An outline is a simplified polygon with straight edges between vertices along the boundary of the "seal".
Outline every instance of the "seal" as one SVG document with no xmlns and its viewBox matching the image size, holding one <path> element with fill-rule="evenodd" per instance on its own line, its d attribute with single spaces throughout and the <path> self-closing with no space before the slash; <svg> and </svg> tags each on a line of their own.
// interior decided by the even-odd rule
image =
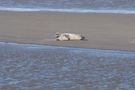
<svg viewBox="0 0 135 90">
<path fill-rule="evenodd" d="M 71 33 L 61 33 L 57 32 L 56 35 L 56 40 L 59 41 L 64 41 L 77 40 L 85 40 L 87 39 L 83 36 L 79 34 Z"/>
</svg>

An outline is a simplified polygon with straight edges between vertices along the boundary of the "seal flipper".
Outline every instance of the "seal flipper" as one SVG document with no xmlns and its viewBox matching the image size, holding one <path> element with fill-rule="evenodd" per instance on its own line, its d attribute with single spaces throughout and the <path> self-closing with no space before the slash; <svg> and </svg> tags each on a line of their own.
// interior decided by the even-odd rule
<svg viewBox="0 0 135 90">
<path fill-rule="evenodd" d="M 65 35 L 65 36 L 69 41 L 70 39 L 69 35 Z"/>
</svg>

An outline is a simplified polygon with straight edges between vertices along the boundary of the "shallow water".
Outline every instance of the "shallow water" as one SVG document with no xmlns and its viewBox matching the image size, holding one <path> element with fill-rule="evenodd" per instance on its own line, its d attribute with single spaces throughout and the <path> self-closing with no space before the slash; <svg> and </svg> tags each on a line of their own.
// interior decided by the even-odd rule
<svg viewBox="0 0 135 90">
<path fill-rule="evenodd" d="M 26 44 L 4 43 L 0 43 L 0 90 L 135 90 L 135 52 L 118 51 L 104 50 L 90 49 L 76 48 L 58 47 L 52 46 L 36 45 Z"/>
<path fill-rule="evenodd" d="M 129 14 L 127 13 L 134 14 L 135 14 L 135 1 L 133 0 L 0 0 L 0 10 L 13 11 L 44 11 L 67 12 L 71 12 L 88 13 L 92 12 L 97 13 L 124 13 Z"/>
</svg>

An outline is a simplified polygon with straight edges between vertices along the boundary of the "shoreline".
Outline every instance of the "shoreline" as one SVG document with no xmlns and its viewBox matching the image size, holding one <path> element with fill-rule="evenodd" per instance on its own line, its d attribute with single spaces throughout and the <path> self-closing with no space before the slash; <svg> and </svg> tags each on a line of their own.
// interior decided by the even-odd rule
<svg viewBox="0 0 135 90">
<path fill-rule="evenodd" d="M 75 46 L 74 48 L 74 46 L 70 46 L 58 45 L 42 44 L 36 43 L 38 44 L 32 43 L 26 43 L 12 42 L 6 42 L 0 41 L 0 45 L 3 44 L 12 45 L 19 46 L 26 46 L 26 48 L 29 47 L 34 47 L 32 46 L 41 48 L 50 47 L 57 48 L 68 49 L 72 49 L 79 50 L 77 49 L 84 50 L 90 50 L 99 51 L 103 51 L 113 53 L 111 52 L 117 53 L 121 53 L 119 54 L 123 53 L 121 54 L 126 53 L 130 54 L 131 52 L 131 54 L 135 53 L 135 51 L 133 50 L 127 50 L 113 49 L 99 48 L 94 48 L 80 47 Z M 22 47 L 18 47 L 20 48 Z"/>
<path fill-rule="evenodd" d="M 102 14 L 96 13 L 87 13 L 89 14 L 83 13 L 67 13 L 61 12 L 63 13 L 51 12 L 2 12 L 4 11 L 0 12 L 0 20 L 1 18 L 0 25 L 1 29 L 0 30 L 0 41 L 5 42 L 25 43 L 36 44 L 46 45 L 50 45 L 70 47 L 81 48 L 91 48 L 103 50 L 110 50 L 135 51 L 135 33 L 134 29 L 135 29 L 134 25 L 135 21 L 135 15 L 131 14 L 106 14 L 100 13 Z M 87 41 L 68 41 L 60 42 L 53 40 L 55 39 L 54 34 L 57 32 L 70 32 L 82 34 L 89 40 Z"/>
<path fill-rule="evenodd" d="M 76 13 L 81 14 L 79 13 L 86 14 L 92 14 L 90 13 L 97 14 L 135 14 L 135 11 L 131 9 L 132 10 L 128 9 L 116 9 L 118 10 L 114 9 L 86 9 L 72 8 L 68 9 L 68 8 L 61 9 L 63 8 L 45 8 L 47 9 L 43 8 L 18 8 L 20 7 L 16 8 L 8 8 L 4 7 L 6 8 L 0 8 L 0 12 L 25 12 L 29 13 L 34 12 L 40 12 L 47 13 L 45 12 L 52 13 Z"/>
</svg>

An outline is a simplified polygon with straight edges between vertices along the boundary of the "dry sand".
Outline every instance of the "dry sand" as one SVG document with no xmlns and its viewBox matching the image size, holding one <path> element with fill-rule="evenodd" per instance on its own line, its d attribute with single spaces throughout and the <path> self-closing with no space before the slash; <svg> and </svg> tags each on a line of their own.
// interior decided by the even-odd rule
<svg viewBox="0 0 135 90">
<path fill-rule="evenodd" d="M 135 51 L 135 15 L 110 14 L 93 14 L 63 13 L 57 13 L 30 12 L 32 13 L 24 12 L 0 12 L 0 41 L 9 42 L 27 43 L 42 44 L 56 45 L 65 46 L 79 47 L 90 48 L 111 49 L 120 50 L 124 50 Z M 55 41 L 55 36 L 54 36 L 56 32 L 70 32 L 82 34 L 87 37 L 88 41 Z"/>
</svg>

